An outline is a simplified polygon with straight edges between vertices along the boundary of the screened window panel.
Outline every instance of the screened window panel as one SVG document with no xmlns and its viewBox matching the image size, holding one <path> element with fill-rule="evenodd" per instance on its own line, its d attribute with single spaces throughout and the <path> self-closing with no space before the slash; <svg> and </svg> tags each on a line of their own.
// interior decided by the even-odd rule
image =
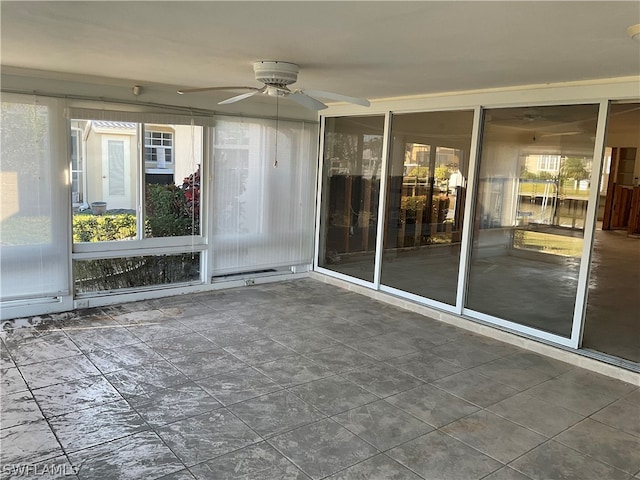
<svg viewBox="0 0 640 480">
<path fill-rule="evenodd" d="M 41 99 L 4 95 L 0 110 L 2 118 L 0 161 L 0 297 L 2 301 L 63 295 L 68 293 L 68 260 L 62 201 L 64 197 L 61 168 L 55 163 L 57 144 L 56 121 L 57 103 Z"/>
<path fill-rule="evenodd" d="M 222 117 L 216 122 L 213 137 L 212 195 L 213 199 L 212 274 L 219 275 L 311 263 L 313 252 L 313 237 L 316 155 L 315 144 L 316 126 L 301 122 L 279 121 L 276 129 L 276 122 L 271 120 Z"/>
</svg>

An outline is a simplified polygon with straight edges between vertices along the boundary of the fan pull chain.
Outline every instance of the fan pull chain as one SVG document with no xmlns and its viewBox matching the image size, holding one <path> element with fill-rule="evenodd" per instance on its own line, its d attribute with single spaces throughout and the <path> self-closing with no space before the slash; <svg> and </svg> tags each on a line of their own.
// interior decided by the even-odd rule
<svg viewBox="0 0 640 480">
<path fill-rule="evenodd" d="M 277 156 L 278 154 L 278 141 L 279 119 L 279 95 L 276 95 L 276 118 L 275 139 L 275 150 L 273 168 L 277 168 L 278 164 Z"/>
</svg>

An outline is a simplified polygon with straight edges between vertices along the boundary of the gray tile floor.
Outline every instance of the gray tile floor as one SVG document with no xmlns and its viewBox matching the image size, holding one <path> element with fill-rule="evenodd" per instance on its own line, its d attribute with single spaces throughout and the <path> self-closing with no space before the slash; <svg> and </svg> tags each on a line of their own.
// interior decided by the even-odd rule
<svg viewBox="0 0 640 480">
<path fill-rule="evenodd" d="M 26 320 L 31 326 L 13 329 L 10 321 L 3 326 L 1 349 L 1 478 L 158 479 L 174 480 L 213 479 L 314 479 L 351 480 L 438 479 L 467 480 L 640 479 L 640 388 L 428 319 L 313 280 L 300 280 L 197 295 L 183 296 Z"/>
</svg>

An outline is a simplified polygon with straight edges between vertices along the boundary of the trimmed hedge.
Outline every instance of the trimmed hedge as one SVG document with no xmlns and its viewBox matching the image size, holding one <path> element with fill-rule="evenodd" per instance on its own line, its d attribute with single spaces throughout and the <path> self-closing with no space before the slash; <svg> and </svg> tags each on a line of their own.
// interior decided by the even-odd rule
<svg viewBox="0 0 640 480">
<path fill-rule="evenodd" d="M 194 211 L 194 204 L 187 195 L 187 191 L 174 185 L 148 184 L 146 190 L 146 206 L 145 237 L 155 237 L 186 236 L 199 233 L 199 210 Z M 95 215 L 88 213 L 80 213 L 73 216 L 73 242 L 95 242 L 132 239 L 136 239 L 136 218 L 135 213 L 120 212 L 113 211 L 102 215 Z"/>
<path fill-rule="evenodd" d="M 73 238 L 74 242 L 93 242 L 119 240 L 136 239 L 136 218 L 135 214 L 125 213 L 120 214 L 107 214 L 100 216 L 89 214 L 77 214 L 73 216 Z"/>
<path fill-rule="evenodd" d="M 122 289 L 193 281 L 199 279 L 200 263 L 200 254 L 182 253 L 180 254 L 86 260 L 74 261 L 74 277 L 76 293 L 81 293 Z"/>
</svg>

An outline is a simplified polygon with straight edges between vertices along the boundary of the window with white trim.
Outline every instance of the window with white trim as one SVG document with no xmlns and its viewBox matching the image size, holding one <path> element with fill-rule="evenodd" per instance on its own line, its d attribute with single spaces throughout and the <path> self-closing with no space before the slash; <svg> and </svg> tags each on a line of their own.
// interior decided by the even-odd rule
<svg viewBox="0 0 640 480">
<path fill-rule="evenodd" d="M 556 173 L 559 171 L 560 159 L 560 155 L 538 155 L 538 161 L 537 170 L 539 171 L 552 172 Z"/>
<path fill-rule="evenodd" d="M 172 132 L 161 131 L 145 130 L 144 135 L 144 146 L 145 162 L 154 162 L 159 168 L 163 168 L 163 165 L 173 163 L 173 147 L 174 137 Z"/>
<path fill-rule="evenodd" d="M 71 133 L 71 172 L 72 176 L 71 180 L 72 192 L 72 201 L 74 208 L 84 203 L 84 194 L 85 186 L 84 171 L 81 144 L 82 130 L 72 126 Z"/>
</svg>

